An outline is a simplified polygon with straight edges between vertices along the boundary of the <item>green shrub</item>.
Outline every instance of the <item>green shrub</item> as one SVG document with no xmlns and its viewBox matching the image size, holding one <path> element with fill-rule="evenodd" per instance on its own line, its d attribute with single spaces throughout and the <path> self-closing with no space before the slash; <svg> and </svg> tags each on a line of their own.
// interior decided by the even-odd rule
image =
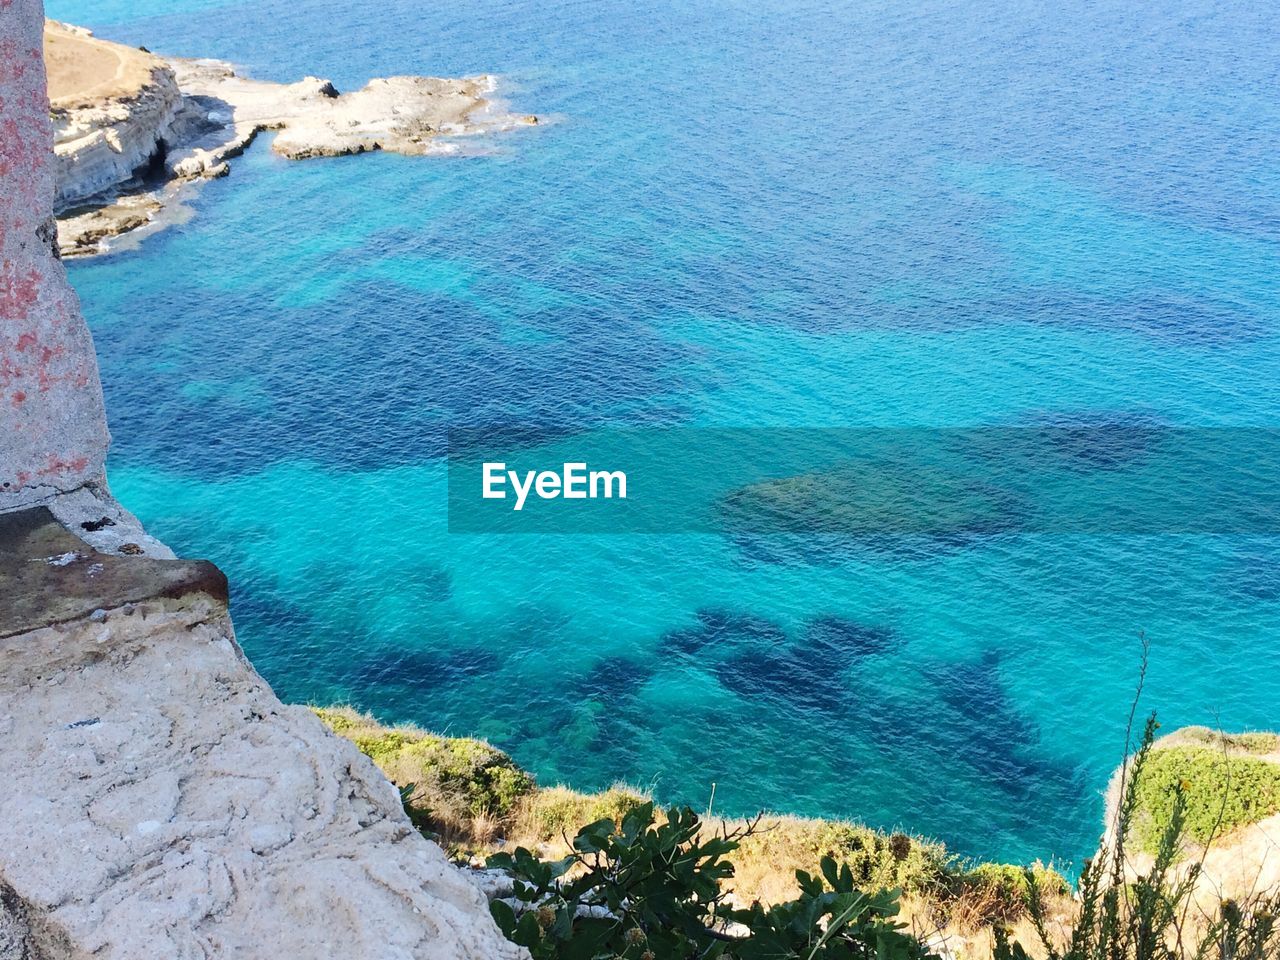
<svg viewBox="0 0 1280 960">
<path fill-rule="evenodd" d="M 510 818 L 519 800 L 534 789 L 534 780 L 505 753 L 478 739 L 444 737 L 405 727 L 387 728 L 368 717 L 348 708 L 312 709 L 337 734 L 352 740 L 398 787 L 413 786 L 405 804 L 415 822 L 428 817 L 442 828 L 473 828 L 478 820 L 501 822 Z"/>
<path fill-rule="evenodd" d="M 735 872 L 727 857 L 758 823 L 706 837 L 707 829 L 690 808 L 671 808 L 660 821 L 651 802 L 627 812 L 620 823 L 607 818 L 584 827 L 574 839 L 572 853 L 560 861 L 544 862 L 525 848 L 489 858 L 488 865 L 513 877 L 515 903 L 494 900 L 490 911 L 506 937 L 528 949 L 535 960 L 592 960 L 605 957 L 632 960 L 691 960 L 695 958 L 753 960 L 803 957 L 807 960 L 931 960 L 933 954 L 894 920 L 898 914 L 897 891 L 869 895 L 859 890 L 848 867 L 839 867 L 830 857 L 822 858 L 820 878 L 798 870 L 799 898 L 767 908 L 755 903 L 748 909 L 734 909 L 725 903 L 724 884 Z"/>
<path fill-rule="evenodd" d="M 825 855 L 840 865 L 848 867 L 856 882 L 864 889 L 899 888 L 908 893 L 927 893 L 943 887 L 952 869 L 953 859 L 942 844 L 896 832 L 890 835 L 853 822 L 780 817 L 763 822 L 760 830 L 742 840 L 734 862 L 789 864 L 812 871 Z"/>
<path fill-rule="evenodd" d="M 1135 755 L 1126 761 L 1127 780 L 1117 801 L 1114 835 L 1098 856 L 1085 864 L 1078 888 L 1079 912 L 1061 937 L 1051 934 L 1038 881 L 1028 870 L 1028 911 L 1039 941 L 1040 952 L 1050 960 L 1273 960 L 1280 955 L 1280 933 L 1275 918 L 1280 896 L 1253 896 L 1244 902 L 1222 901 L 1216 915 L 1200 909 L 1196 895 L 1201 863 L 1181 870 L 1174 868 L 1190 828 L 1190 785 L 1182 778 L 1169 780 L 1169 771 L 1215 769 L 1215 765 L 1198 755 L 1202 747 L 1153 750 L 1156 716 L 1149 716 Z M 1168 805 L 1164 829 L 1154 847 L 1152 864 L 1140 873 L 1126 852 L 1143 808 L 1143 789 L 1149 804 L 1160 787 Z M 995 926 L 994 960 L 1030 960 L 1030 953 L 1000 925 Z M 1205 840 L 1213 839 L 1210 827 Z"/>
<path fill-rule="evenodd" d="M 1170 823 L 1178 795 L 1185 795 L 1186 834 L 1201 845 L 1235 828 L 1254 823 L 1280 810 L 1280 765 L 1256 757 L 1233 755 L 1209 747 L 1176 746 L 1153 749 L 1136 781 L 1135 835 L 1141 848 L 1153 854 Z"/>
<path fill-rule="evenodd" d="M 349 731 L 356 729 L 365 718 L 348 708 L 320 708 L 312 707 L 312 711 L 334 732 L 340 735 L 344 735 Z"/>
<path fill-rule="evenodd" d="M 1280 750 L 1280 735 L 1268 732 L 1250 732 L 1225 736 L 1224 738 L 1229 745 L 1236 746 L 1253 753 L 1269 753 Z"/>
<path fill-rule="evenodd" d="M 1060 873 L 1037 862 L 1031 868 L 1002 863 L 982 863 L 958 876 L 952 884 L 950 906 L 952 917 L 962 928 L 972 929 L 997 924 L 1011 923 L 1027 914 L 1034 894 L 1045 900 L 1067 898 L 1071 893 L 1070 884 Z"/>
<path fill-rule="evenodd" d="M 619 824 L 627 814 L 648 802 L 647 797 L 625 786 L 616 786 L 600 793 L 586 794 L 563 787 L 543 788 L 527 795 L 522 803 L 519 815 L 519 833 L 537 841 L 546 841 L 574 835 L 585 825 L 607 819 Z"/>
<path fill-rule="evenodd" d="M 1280 734 L 1269 732 L 1247 732 L 1235 734 L 1226 733 L 1203 726 L 1182 727 L 1170 737 L 1170 746 L 1206 746 L 1221 750 L 1224 746 L 1249 753 L 1260 754 L 1274 753 L 1280 750 Z"/>
<path fill-rule="evenodd" d="M 981 864 L 962 875 L 962 882 L 968 886 L 996 891 L 1013 899 L 1026 900 L 1034 883 L 1042 893 L 1057 895 L 1068 895 L 1071 887 L 1065 877 L 1050 867 L 1037 863 L 1030 868 L 1009 864 L 987 862 Z"/>
</svg>

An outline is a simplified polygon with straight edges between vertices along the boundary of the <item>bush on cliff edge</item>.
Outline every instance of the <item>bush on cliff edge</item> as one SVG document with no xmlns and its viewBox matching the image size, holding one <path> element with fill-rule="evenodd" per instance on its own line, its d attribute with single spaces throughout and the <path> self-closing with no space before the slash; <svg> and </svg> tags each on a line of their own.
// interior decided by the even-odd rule
<svg viewBox="0 0 1280 960">
<path fill-rule="evenodd" d="M 460 835 L 485 839 L 511 817 L 519 801 L 534 789 L 534 779 L 505 754 L 482 740 L 439 736 L 410 727 L 385 727 L 369 716 L 347 707 L 312 709 L 336 733 L 354 742 L 404 793 L 406 807 L 414 821 L 447 836 Z"/>
<path fill-rule="evenodd" d="M 1148 853 L 1155 853 L 1172 820 L 1176 799 L 1181 796 L 1185 804 L 1185 828 L 1188 838 L 1201 846 L 1238 828 L 1255 823 L 1280 811 L 1280 764 L 1254 756 L 1240 755 L 1206 746 L 1183 746 L 1179 745 L 1153 749 L 1136 781 L 1135 833 L 1140 847 Z"/>
<path fill-rule="evenodd" d="M 543 856 L 562 856 L 572 850 L 571 838 L 587 825 L 607 821 L 620 826 L 631 813 L 652 802 L 646 793 L 620 784 L 598 793 L 585 793 L 560 786 L 540 787 L 506 754 L 481 740 L 441 737 L 412 727 L 389 727 L 351 708 L 311 708 L 334 732 L 354 742 L 401 789 L 408 815 L 419 828 L 445 843 L 454 856 L 466 859 L 522 844 L 536 848 Z M 940 843 L 899 832 L 887 833 L 853 822 L 769 815 L 760 817 L 728 856 L 735 870 L 729 886 L 738 903 L 782 904 L 803 894 L 797 875 L 814 872 L 825 858 L 847 873 L 861 889 L 902 889 L 912 909 L 930 922 L 970 931 L 1025 914 L 1025 887 L 1020 884 L 1021 868 L 987 863 L 970 871 Z M 1063 879 L 1050 871 L 1040 871 L 1045 890 L 1066 889 Z M 735 829 L 731 823 L 708 817 L 701 825 L 709 834 Z"/>
</svg>

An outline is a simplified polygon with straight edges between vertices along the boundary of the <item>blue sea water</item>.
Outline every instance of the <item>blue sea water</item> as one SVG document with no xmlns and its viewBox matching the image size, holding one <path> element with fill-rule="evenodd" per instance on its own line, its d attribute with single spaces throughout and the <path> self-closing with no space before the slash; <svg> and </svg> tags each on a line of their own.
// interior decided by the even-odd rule
<svg viewBox="0 0 1280 960">
<path fill-rule="evenodd" d="M 378 75 L 496 73 L 513 108 L 545 122 L 473 144 L 475 156 L 421 159 L 382 155 L 288 163 L 259 143 L 194 199 L 195 217 L 131 250 L 69 267 L 99 349 L 113 437 L 109 479 L 118 496 L 182 554 L 214 558 L 231 576 L 236 631 L 252 660 L 286 701 L 351 702 L 386 719 L 490 738 L 543 779 L 594 789 L 624 779 L 676 800 L 734 813 L 771 809 L 908 826 L 978 857 L 1080 859 L 1097 837 L 1104 781 L 1120 757 L 1144 630 L 1153 648 L 1145 698 L 1167 725 L 1280 726 L 1280 546 L 1272 537 L 1020 535 L 919 552 L 760 555 L 723 536 L 451 535 L 446 524 L 445 429 L 537 423 L 592 430 L 613 426 L 949 426 L 1141 419 L 1181 426 L 1280 426 L 1280 31 L 1266 5 L 1244 2 L 849 2 L 392 0 L 361 6 L 327 0 L 48 0 L 49 14 L 167 54 L 226 57 L 263 79 L 324 75 L 346 90 Z"/>
</svg>

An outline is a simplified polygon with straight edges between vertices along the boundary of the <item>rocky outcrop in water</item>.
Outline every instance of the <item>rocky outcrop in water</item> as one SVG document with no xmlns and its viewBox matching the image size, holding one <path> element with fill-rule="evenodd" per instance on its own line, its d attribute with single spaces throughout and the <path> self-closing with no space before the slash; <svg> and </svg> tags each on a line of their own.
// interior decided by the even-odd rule
<svg viewBox="0 0 1280 960">
<path fill-rule="evenodd" d="M 457 137 L 535 122 L 535 117 L 518 118 L 498 111 L 488 98 L 495 85 L 491 76 L 454 79 L 408 76 L 374 79 L 358 91 L 342 94 L 326 79 L 311 77 L 287 85 L 242 77 L 224 60 L 162 59 L 94 37 L 85 30 L 50 21 L 46 31 L 46 48 L 53 59 L 50 78 L 59 94 L 53 101 L 56 136 L 60 252 L 66 257 L 102 252 L 104 239 L 165 221 L 163 214 L 184 184 L 228 173 L 228 161 L 241 153 L 261 131 L 278 131 L 272 150 L 292 160 L 384 150 L 410 155 L 452 152 Z"/>
<path fill-rule="evenodd" d="M 80 76 L 63 80 L 64 93 L 49 100 L 55 133 L 55 209 L 62 211 L 133 179 L 165 151 L 167 139 L 173 136 L 172 124 L 184 102 L 172 69 L 161 59 L 137 49 L 95 41 L 87 31 L 50 21 L 46 29 L 45 43 L 52 57 L 52 70 L 70 74 L 78 69 Z"/>
</svg>

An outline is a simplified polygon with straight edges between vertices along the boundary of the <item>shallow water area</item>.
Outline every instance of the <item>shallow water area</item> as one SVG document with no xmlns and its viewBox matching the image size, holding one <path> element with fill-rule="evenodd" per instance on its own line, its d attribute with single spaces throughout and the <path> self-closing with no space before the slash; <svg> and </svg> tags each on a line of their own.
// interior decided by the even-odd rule
<svg viewBox="0 0 1280 960">
<path fill-rule="evenodd" d="M 710 534 L 490 536 L 449 533 L 446 515 L 447 430 L 547 423 L 592 435 L 618 426 L 949 427 L 1057 422 L 1276 427 L 1280 421 L 1280 107 L 1273 94 L 1280 37 L 1257 5 L 1180 2 L 1149 10 L 1118 2 L 966 7 L 937 3 L 591 4 L 388 0 L 373 16 L 327 0 L 125 3 L 48 0 L 48 14 L 169 55 L 224 57 L 263 79 L 329 76 L 343 91 L 395 73 L 495 76 L 511 111 L 554 121 L 458 141 L 463 155 L 282 161 L 260 142 L 190 200 L 195 215 L 125 251 L 68 266 L 98 344 L 113 436 L 112 491 L 182 555 L 213 558 L 231 577 L 236 631 L 253 662 L 286 701 L 354 704 L 389 720 L 489 738 L 546 781 L 593 789 L 624 779 L 700 807 L 715 781 L 717 810 L 847 816 L 938 836 L 965 854 L 1021 860 L 1086 856 L 1100 829 L 1101 790 L 1119 758 L 1143 630 L 1154 646 L 1145 700 L 1172 726 L 1274 727 L 1280 647 L 1280 544 L 1268 536 L 1023 534 L 931 549 L 867 551 L 813 539 L 770 545 Z M 1124 449 L 1085 468 L 1125 469 Z"/>
</svg>

